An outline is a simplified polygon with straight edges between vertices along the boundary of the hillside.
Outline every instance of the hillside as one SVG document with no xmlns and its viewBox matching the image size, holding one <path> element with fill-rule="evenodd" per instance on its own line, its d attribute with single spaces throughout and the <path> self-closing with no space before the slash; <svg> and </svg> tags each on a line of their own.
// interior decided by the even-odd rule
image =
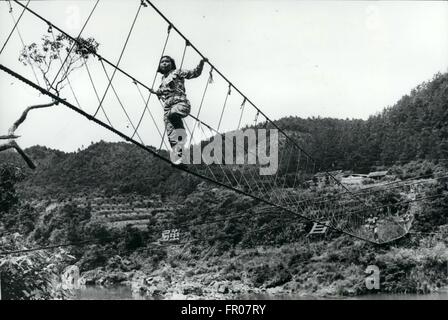
<svg viewBox="0 0 448 320">
<path fill-rule="evenodd" d="M 19 157 L 11 152 L 0 154 L 0 161 L 13 164 L 22 168 L 26 177 L 21 186 L 20 191 L 23 195 L 30 198 L 50 196 L 55 197 L 66 197 L 72 194 L 85 194 L 96 191 L 104 192 L 108 194 L 137 193 L 142 195 L 161 194 L 169 194 L 182 195 L 189 192 L 189 188 L 195 183 L 192 178 L 178 172 L 166 163 L 157 160 L 146 152 L 128 143 L 108 143 L 101 141 L 90 146 L 84 150 L 74 153 L 67 153 L 38 146 L 26 149 L 27 154 L 36 162 L 37 169 L 33 171 L 25 167 Z"/>
<path fill-rule="evenodd" d="M 279 127 L 296 134 L 303 142 L 304 146 L 315 158 L 320 160 L 321 167 L 325 169 L 349 169 L 362 172 L 367 172 L 374 166 L 391 165 L 397 162 L 406 162 L 418 159 L 448 159 L 448 73 L 434 75 L 432 80 L 423 83 L 404 96 L 395 104 L 386 108 L 380 113 L 370 116 L 368 120 L 317 118 L 302 119 L 295 117 L 287 117 L 277 121 Z"/>
</svg>

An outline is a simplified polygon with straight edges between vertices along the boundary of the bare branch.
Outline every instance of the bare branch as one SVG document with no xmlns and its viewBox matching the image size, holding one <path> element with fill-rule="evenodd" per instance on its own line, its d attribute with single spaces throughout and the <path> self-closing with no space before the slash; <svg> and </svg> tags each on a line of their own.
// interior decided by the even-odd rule
<svg viewBox="0 0 448 320">
<path fill-rule="evenodd" d="M 47 67 L 47 68 L 45 72 L 44 71 L 45 76 L 50 70 L 51 66 L 53 60 L 50 58 L 49 59 L 48 64 L 45 57 L 44 59 L 45 64 Z"/>
<path fill-rule="evenodd" d="M 46 76 L 46 74 L 43 70 L 39 64 L 37 64 L 37 68 L 38 67 L 42 74 L 42 76 L 46 84 L 47 88 L 47 90 L 50 90 L 51 88 L 51 84 Z"/>
<path fill-rule="evenodd" d="M 53 89 L 56 91 L 58 96 L 59 96 L 59 92 L 61 91 L 64 86 L 60 87 L 59 87 L 65 79 L 64 75 L 56 84 Z"/>
<path fill-rule="evenodd" d="M 20 137 L 21 136 L 13 135 L 1 135 L 0 137 L 0 141 L 2 139 L 16 139 Z"/>
<path fill-rule="evenodd" d="M 1 145 L 0 146 L 0 152 L 3 151 L 13 148 L 15 148 L 14 143 L 14 141 L 11 141 L 5 144 Z"/>
<path fill-rule="evenodd" d="M 75 60 L 74 61 L 75 57 L 74 55 L 69 55 L 68 58 L 69 61 L 66 63 L 64 63 L 68 66 L 64 67 L 64 64 L 62 64 L 61 68 L 63 72 L 61 77 L 59 81 L 56 83 L 55 88 L 56 88 L 58 92 L 62 90 L 63 86 L 62 87 L 58 87 L 68 78 L 68 76 L 73 70 L 71 69 L 73 64 L 79 60 Z"/>
<path fill-rule="evenodd" d="M 7 143 L 0 145 L 0 152 L 13 148 L 19 153 L 27 164 L 32 170 L 36 168 L 32 161 L 13 139 L 20 137 L 14 134 L 15 130 L 25 121 L 29 111 L 42 108 L 50 107 L 59 103 L 57 101 L 53 101 L 53 102 L 45 104 L 35 105 L 26 108 L 18 120 L 17 119 L 8 131 L 8 135 L 4 135 L 0 136 L 0 139 L 10 139 Z"/>
<path fill-rule="evenodd" d="M 36 109 L 50 107 L 59 103 L 57 101 L 53 101 L 53 102 L 45 104 L 35 105 L 29 107 L 24 111 L 19 119 L 12 125 L 8 131 L 9 136 L 10 135 L 13 135 L 15 131 L 25 120 L 29 111 Z"/>
</svg>

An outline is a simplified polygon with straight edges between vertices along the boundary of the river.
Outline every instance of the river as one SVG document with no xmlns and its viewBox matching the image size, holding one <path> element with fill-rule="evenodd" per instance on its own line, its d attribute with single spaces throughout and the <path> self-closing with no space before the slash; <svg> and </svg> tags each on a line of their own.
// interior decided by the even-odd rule
<svg viewBox="0 0 448 320">
<path fill-rule="evenodd" d="M 124 286 L 119 286 L 106 288 L 98 286 L 89 286 L 75 291 L 74 300 L 152 300 L 154 299 L 137 296 L 133 296 L 130 287 Z M 339 299 L 364 300 L 448 300 L 448 290 L 435 293 L 418 295 L 420 294 L 376 294 L 352 297 L 344 297 Z M 327 299 L 325 298 L 319 298 L 311 296 L 306 297 L 290 295 L 282 295 L 276 296 L 265 294 L 244 296 L 239 299 L 244 300 L 304 300 Z"/>
</svg>

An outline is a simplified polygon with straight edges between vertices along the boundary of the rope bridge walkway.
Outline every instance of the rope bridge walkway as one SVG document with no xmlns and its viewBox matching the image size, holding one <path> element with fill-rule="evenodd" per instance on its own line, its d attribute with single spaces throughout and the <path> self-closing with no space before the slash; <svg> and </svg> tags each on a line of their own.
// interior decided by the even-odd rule
<svg viewBox="0 0 448 320">
<path fill-rule="evenodd" d="M 264 135 L 259 134 L 260 130 L 255 130 L 257 146 L 266 145 L 265 153 L 272 152 L 273 146 L 278 148 L 278 169 L 273 175 L 262 175 L 259 169 L 266 165 L 259 160 L 260 150 L 236 139 L 236 152 L 229 161 L 224 156 L 213 163 L 189 164 L 174 167 L 204 180 L 258 200 L 262 203 L 281 209 L 282 214 L 303 219 L 375 244 L 387 243 L 405 236 L 411 228 L 413 216 L 418 208 L 415 204 L 425 199 L 422 189 L 417 188 L 418 182 L 401 183 L 397 182 L 383 187 L 354 191 L 343 184 L 330 172 L 321 172 L 317 161 L 272 120 L 212 63 L 208 60 L 208 77 L 195 80 L 199 89 L 188 95 L 192 97 L 192 113 L 184 120 L 188 136 L 187 150 L 193 155 L 197 146 L 201 152 L 219 137 L 226 138 L 250 128 L 266 130 Z M 54 39 L 63 36 L 72 41 L 71 49 L 57 57 L 59 66 L 52 82 L 40 80 L 32 63 L 28 63 L 35 81 L 2 62 L 0 66 L 1 70 L 98 125 L 146 151 L 161 161 L 172 164 L 169 155 L 169 145 L 162 122 L 162 103 L 151 93 L 157 81 L 157 67 L 160 59 L 168 49 L 171 41 L 183 42 L 180 69 L 187 63 L 188 55 L 197 58 L 205 57 L 151 1 L 136 1 L 136 8 L 118 58 L 115 63 L 90 48 L 83 40 L 83 33 L 101 6 L 97 0 L 79 33 L 73 36 L 31 8 L 29 0 L 26 4 L 16 0 L 3 7 L 11 14 L 14 25 L 0 51 L 1 56 L 16 31 L 20 38 L 19 48 L 12 48 L 18 53 L 25 45 L 25 28 L 40 29 Z M 154 77 L 148 81 L 138 80 L 135 71 L 124 71 L 125 56 L 134 59 L 134 52 L 125 52 L 131 42 L 146 40 L 132 38 L 150 15 L 159 19 L 159 25 L 164 24 L 160 51 L 150 47 L 157 52 L 152 62 L 142 61 L 138 69 L 154 70 Z M 75 80 L 68 78 L 68 67 L 72 51 L 76 47 L 88 51 L 95 59 L 88 59 L 77 72 Z M 385 206 L 382 200 L 391 192 L 398 196 Z M 68 84 L 67 89 L 55 90 L 59 83 Z M 20 23 L 24 16 L 29 19 L 26 25 Z M 255 164 L 246 164 L 247 159 L 255 159 Z M 323 183 L 315 182 L 317 176 L 323 179 Z M 17 19 L 14 13 L 17 9 L 21 11 Z M 86 86 L 91 86 L 91 93 L 87 93 Z M 243 163 L 238 164 L 237 159 L 244 159 Z M 79 95 L 81 85 L 84 94 Z M 447 179 L 445 175 L 435 179 Z M 409 188 L 414 188 L 409 197 Z"/>
</svg>

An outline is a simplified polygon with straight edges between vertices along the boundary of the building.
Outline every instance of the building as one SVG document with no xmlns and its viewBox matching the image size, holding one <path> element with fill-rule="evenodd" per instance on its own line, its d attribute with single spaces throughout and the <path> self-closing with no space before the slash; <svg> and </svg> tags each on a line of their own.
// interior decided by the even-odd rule
<svg viewBox="0 0 448 320">
<path fill-rule="evenodd" d="M 367 177 L 376 180 L 380 180 L 386 177 L 388 171 L 375 171 L 377 172 L 372 172 L 367 175 Z"/>
</svg>

